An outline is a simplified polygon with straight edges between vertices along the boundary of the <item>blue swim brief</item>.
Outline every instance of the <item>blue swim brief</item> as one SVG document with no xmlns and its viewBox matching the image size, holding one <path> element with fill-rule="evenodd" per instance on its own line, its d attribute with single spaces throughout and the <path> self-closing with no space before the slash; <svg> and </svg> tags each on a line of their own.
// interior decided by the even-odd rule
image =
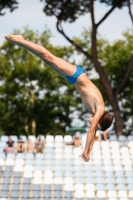
<svg viewBox="0 0 133 200">
<path fill-rule="evenodd" d="M 67 79 L 70 84 L 74 84 L 79 76 L 84 73 L 85 73 L 85 71 L 82 67 L 78 66 L 76 66 L 76 72 L 71 76 L 66 76 Z"/>
</svg>

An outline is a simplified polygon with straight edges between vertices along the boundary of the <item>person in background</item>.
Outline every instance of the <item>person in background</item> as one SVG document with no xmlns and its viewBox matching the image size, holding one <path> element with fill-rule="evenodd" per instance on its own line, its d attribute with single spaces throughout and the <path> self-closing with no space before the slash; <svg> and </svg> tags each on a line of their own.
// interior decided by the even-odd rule
<svg viewBox="0 0 133 200">
<path fill-rule="evenodd" d="M 36 153 L 39 152 L 43 152 L 45 143 L 43 140 L 41 135 L 39 134 L 37 138 L 37 142 L 36 140 L 35 145 Z"/>
<path fill-rule="evenodd" d="M 9 152 L 14 153 L 16 153 L 16 150 L 14 142 L 12 139 L 12 138 L 9 134 L 8 139 L 8 141 L 6 143 L 6 147 L 4 151 L 7 153 Z"/>
<path fill-rule="evenodd" d="M 80 132 L 77 131 L 75 134 L 75 135 L 74 139 L 73 144 L 75 147 L 79 147 L 81 144 L 80 136 Z"/>
<path fill-rule="evenodd" d="M 34 152 L 34 145 L 32 141 L 30 140 L 32 139 L 28 139 L 27 142 L 27 152 L 32 153 Z"/>
<path fill-rule="evenodd" d="M 19 137 L 19 139 L 17 143 L 17 152 L 20 153 L 24 152 L 25 148 L 25 144 L 23 140 L 22 141 L 22 137 Z"/>
</svg>

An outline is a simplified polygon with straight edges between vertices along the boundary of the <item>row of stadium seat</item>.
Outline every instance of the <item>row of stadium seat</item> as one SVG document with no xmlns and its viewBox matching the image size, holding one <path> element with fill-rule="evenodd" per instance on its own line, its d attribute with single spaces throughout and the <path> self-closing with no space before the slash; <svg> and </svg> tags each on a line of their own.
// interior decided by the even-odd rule
<svg viewBox="0 0 133 200">
<path fill-rule="evenodd" d="M 48 142 L 63 142 L 61 141 L 67 142 L 71 142 L 73 139 L 74 138 L 70 135 L 65 135 L 64 137 L 61 135 L 52 136 L 54 135 L 47 135 L 45 138 L 42 134 L 42 139 L 47 141 Z M 126 137 L 127 136 L 122 135 L 117 138 L 117 136 L 115 135 L 111 135 L 109 139 L 111 141 L 133 141 L 133 135 L 130 135 Z M 6 142 L 8 140 L 8 136 L 6 135 L 2 135 L 0 139 L 1 142 Z M 36 136 L 32 135 L 30 135 L 29 134 L 28 139 L 32 139 L 30 140 L 35 141 L 37 140 Z M 18 141 L 18 137 L 15 135 L 13 135 L 11 136 L 13 141 L 16 142 Z M 27 137 L 25 135 L 21 135 L 22 138 L 25 143 L 27 141 Z M 86 138 L 86 134 L 82 134 L 81 137 L 82 140 L 85 140 Z"/>
</svg>

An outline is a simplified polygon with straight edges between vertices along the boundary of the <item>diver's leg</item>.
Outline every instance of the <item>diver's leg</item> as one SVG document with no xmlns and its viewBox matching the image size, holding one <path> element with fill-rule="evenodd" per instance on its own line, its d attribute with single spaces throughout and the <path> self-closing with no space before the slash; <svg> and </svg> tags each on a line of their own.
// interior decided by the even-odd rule
<svg viewBox="0 0 133 200">
<path fill-rule="evenodd" d="M 71 64 L 66 61 L 62 59 L 57 57 L 50 52 L 44 47 L 40 45 L 34 43 L 26 40 L 20 35 L 8 35 L 4 37 L 10 42 L 18 45 L 22 47 L 23 47 L 39 57 L 49 65 L 59 74 L 64 78 L 66 78 L 66 76 L 72 76 L 75 72 L 76 70 L 76 66 Z"/>
</svg>

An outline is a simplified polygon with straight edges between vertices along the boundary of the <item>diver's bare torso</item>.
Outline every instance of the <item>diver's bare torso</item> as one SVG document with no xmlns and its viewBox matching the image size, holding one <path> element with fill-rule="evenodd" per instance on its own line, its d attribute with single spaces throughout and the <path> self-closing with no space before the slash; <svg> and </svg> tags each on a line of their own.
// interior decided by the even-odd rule
<svg viewBox="0 0 133 200">
<path fill-rule="evenodd" d="M 101 94 L 97 87 L 89 80 L 85 73 L 83 74 L 81 74 L 78 78 L 75 84 L 74 84 L 76 88 L 80 95 L 83 102 L 89 111 L 93 114 L 94 114 L 98 111 L 97 110 L 104 107 L 105 109 L 105 106 L 102 95 Z"/>
</svg>

